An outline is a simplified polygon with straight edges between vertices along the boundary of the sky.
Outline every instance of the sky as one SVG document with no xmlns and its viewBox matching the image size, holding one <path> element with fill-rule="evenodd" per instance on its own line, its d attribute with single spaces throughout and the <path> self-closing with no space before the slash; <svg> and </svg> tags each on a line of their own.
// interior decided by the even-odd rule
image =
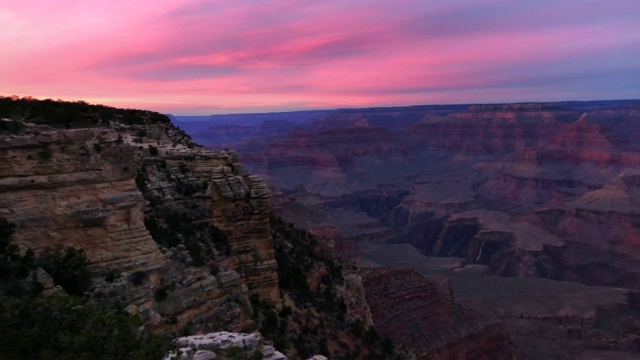
<svg viewBox="0 0 640 360">
<path fill-rule="evenodd" d="M 122 107 L 147 109 L 180 115 L 196 115 L 381 106 L 539 101 L 627 99 L 640 99 L 640 0 L 324 0 L 320 1 L 272 0 L 0 0 L 0 94 L 83 101 Z"/>
</svg>

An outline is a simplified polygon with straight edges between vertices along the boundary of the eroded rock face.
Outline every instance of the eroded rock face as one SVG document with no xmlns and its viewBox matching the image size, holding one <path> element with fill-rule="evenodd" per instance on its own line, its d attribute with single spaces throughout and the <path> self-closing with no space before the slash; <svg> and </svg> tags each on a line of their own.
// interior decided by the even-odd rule
<svg viewBox="0 0 640 360">
<path fill-rule="evenodd" d="M 363 275 L 366 294 L 376 328 L 379 333 L 392 339 L 394 343 L 416 354 L 418 359 L 523 359 L 522 355 L 511 343 L 502 324 L 489 322 L 473 311 L 464 308 L 454 303 L 448 294 L 440 294 L 432 283 L 422 276 L 408 269 L 371 269 Z"/>
<path fill-rule="evenodd" d="M 60 130 L 44 127 L 34 127 L 26 135 L 3 136 L 0 145 L 0 213 L 18 226 L 15 236 L 16 244 L 37 250 L 58 245 L 74 246 L 85 249 L 90 260 L 92 270 L 97 274 L 105 274 L 112 270 L 125 271 L 149 271 L 163 266 L 165 260 L 144 226 L 144 200 L 137 188 L 134 180 L 139 163 L 133 153 L 133 148 L 117 144 L 118 134 L 114 129 L 86 129 Z"/>
<path fill-rule="evenodd" d="M 640 110 L 638 101 L 603 102 L 390 108 L 379 109 L 338 110 L 320 120 L 300 124 L 299 128 L 277 136 L 247 139 L 234 146 L 242 155 L 248 169 L 261 175 L 271 187 L 274 195 L 274 212 L 297 225 L 334 240 L 337 255 L 376 267 L 377 260 L 363 258 L 358 250 L 386 242 L 411 244 L 429 256 L 456 257 L 461 267 L 438 270 L 436 274 L 449 276 L 454 282 L 477 273 L 507 276 L 525 288 L 532 277 L 594 285 L 637 289 L 640 282 L 639 184 Z M 562 338 L 554 336 L 547 339 L 564 356 L 569 356 Z M 492 284 L 492 277 L 477 276 L 478 284 Z M 534 324 L 517 318 L 514 322 L 526 327 Z M 573 301 L 562 298 L 558 302 L 570 308 Z M 536 326 L 525 331 L 545 332 Z M 532 339 L 527 356 L 537 344 Z M 546 316 L 531 311 L 528 316 Z M 392 266 L 405 263 L 399 259 Z M 520 345 L 523 332 L 516 339 Z"/>
<path fill-rule="evenodd" d="M 124 126 L 115 123 L 110 129 L 94 128 L 64 130 L 41 126 L 30 126 L 24 134 L 0 136 L 0 214 L 17 225 L 14 241 L 21 246 L 36 250 L 61 245 L 85 249 L 94 276 L 94 296 L 101 301 L 129 304 L 128 311 L 139 314 L 150 326 L 167 330 L 187 328 L 191 331 L 211 329 L 239 330 L 252 326 L 250 294 L 256 294 L 269 301 L 275 301 L 278 295 L 276 267 L 273 244 L 269 231 L 270 192 L 258 177 L 247 174 L 234 151 L 209 152 L 182 138 L 171 126 Z M 171 234 L 170 244 L 158 244 L 148 230 L 150 218 L 154 220 L 159 234 L 167 231 L 160 216 L 175 216 L 171 211 L 179 211 L 180 221 L 202 224 L 203 233 Z M 212 250 L 198 263 L 192 245 L 214 228 L 221 229 L 229 249 Z"/>
<path fill-rule="evenodd" d="M 278 297 L 276 266 L 273 241 L 270 234 L 269 220 L 270 210 L 270 192 L 262 180 L 256 176 L 248 174 L 240 162 L 238 154 L 232 151 L 211 152 L 203 150 L 175 154 L 166 149 L 166 153 L 155 159 L 148 159 L 146 169 L 149 180 L 149 189 L 145 193 L 152 203 L 148 209 L 148 213 L 158 216 L 172 212 L 193 223 L 210 224 L 222 230 L 226 235 L 229 248 L 226 258 L 219 265 L 225 269 L 238 271 L 251 292 L 271 301 Z"/>
<path fill-rule="evenodd" d="M 249 169 L 260 174 L 273 189 L 276 214 L 315 233 L 330 237 L 335 241 L 338 258 L 358 258 L 358 242 L 409 242 L 430 255 L 462 257 L 469 262 L 487 265 L 491 273 L 512 276 L 540 276 L 589 284 L 637 287 L 638 271 L 632 264 L 640 258 L 637 212 L 640 207 L 636 177 L 640 170 L 640 134 L 634 126 L 639 119 L 638 102 L 597 103 L 516 104 L 461 107 L 421 107 L 337 111 L 279 137 L 246 140 L 237 146 Z"/>
</svg>

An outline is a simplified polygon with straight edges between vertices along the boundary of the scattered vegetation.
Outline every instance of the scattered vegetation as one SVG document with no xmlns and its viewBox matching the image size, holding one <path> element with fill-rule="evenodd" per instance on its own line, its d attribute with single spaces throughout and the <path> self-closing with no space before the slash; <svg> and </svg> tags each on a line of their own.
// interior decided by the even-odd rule
<svg viewBox="0 0 640 360">
<path fill-rule="evenodd" d="M 180 162 L 179 165 L 180 172 L 184 175 L 185 174 L 190 171 L 189 167 L 184 162 Z"/>
<path fill-rule="evenodd" d="M 0 358 L 7 360 L 30 359 L 64 360 L 69 359 L 160 359 L 170 347 L 169 341 L 144 330 L 140 318 L 132 316 L 119 307 L 100 306 L 90 301 L 89 297 L 81 296 L 90 284 L 86 269 L 86 258 L 81 250 L 70 248 L 58 248 L 44 251 L 39 257 L 29 250 L 22 256 L 16 245 L 10 242 L 16 226 L 0 217 L 0 335 Z M 43 285 L 36 281 L 35 272 L 38 266 L 42 266 L 65 291 L 49 295 L 42 294 Z"/>
<path fill-rule="evenodd" d="M 147 278 L 147 274 L 143 271 L 137 271 L 133 273 L 132 273 L 129 278 L 130 281 L 133 285 L 138 286 L 142 285 Z"/>
<path fill-rule="evenodd" d="M 219 252 L 226 251 L 229 246 L 226 234 L 218 228 L 212 225 L 204 223 L 195 223 L 186 212 L 170 209 L 165 209 L 159 213 L 159 216 L 149 216 L 145 218 L 145 225 L 154 240 L 160 245 L 166 248 L 176 247 L 180 245 L 184 245 L 192 258 L 194 265 L 199 266 L 205 265 L 214 259 L 214 248 Z"/>
<path fill-rule="evenodd" d="M 148 186 L 147 184 L 149 180 L 146 165 L 143 164 L 138 170 L 137 173 L 135 180 L 136 184 L 138 188 L 143 194 L 148 191 Z"/>
<path fill-rule="evenodd" d="M 282 297 L 294 301 L 290 306 L 284 305 L 278 309 L 274 305 L 255 296 L 250 297 L 254 313 L 254 321 L 258 324 L 260 333 L 280 351 L 289 353 L 292 357 L 304 359 L 319 353 L 333 359 L 349 359 L 353 358 L 372 359 L 396 359 L 392 342 L 381 339 L 373 327 L 367 329 L 361 321 L 351 324 L 347 323 L 345 319 L 347 309 L 339 289 L 345 285 L 342 264 L 328 254 L 322 255 L 323 240 L 275 217 L 271 221 L 271 229 L 276 247 L 276 258 L 278 265 L 279 284 Z M 322 275 L 320 281 L 316 281 L 318 275 Z M 312 281 L 308 280 L 317 277 Z"/>
<path fill-rule="evenodd" d="M 115 121 L 130 125 L 135 124 L 170 124 L 170 119 L 166 116 L 157 112 L 129 109 L 120 109 L 102 105 L 94 105 L 81 101 L 72 102 L 52 99 L 40 100 L 30 97 L 21 97 L 16 96 L 6 97 L 0 96 L 0 118 L 7 118 L 15 120 L 22 120 L 39 124 L 45 124 L 57 126 L 89 127 L 94 126 L 109 126 L 111 121 Z M 5 124 L 10 127 L 14 125 Z"/>
<path fill-rule="evenodd" d="M 37 258 L 36 265 L 42 267 L 53 279 L 55 284 L 61 286 L 65 292 L 71 295 L 81 296 L 86 292 L 90 291 L 92 283 L 91 279 L 91 275 L 87 268 L 88 260 L 83 250 L 70 247 L 64 247 L 60 246 L 53 249 L 47 248 Z"/>
<path fill-rule="evenodd" d="M 158 302 L 165 301 L 168 296 L 175 288 L 175 284 L 174 282 L 170 283 L 165 283 L 164 279 L 161 279 L 161 284 L 154 294 L 154 299 Z"/>
<path fill-rule="evenodd" d="M 208 182 L 204 181 L 194 184 L 177 179 L 176 184 L 176 192 L 184 196 L 189 196 L 206 193 L 208 186 Z"/>
<path fill-rule="evenodd" d="M 337 291 L 336 285 L 344 284 L 343 268 L 338 260 L 320 255 L 318 239 L 312 234 L 303 230 L 295 228 L 292 224 L 285 223 L 281 218 L 271 217 L 272 234 L 276 240 L 276 258 L 278 265 L 279 287 L 289 291 L 299 303 L 308 302 L 318 307 L 321 311 L 331 312 L 343 319 L 346 312 L 346 307 L 343 300 Z M 321 286 L 312 292 L 307 283 L 307 279 L 314 266 L 321 264 L 327 272 L 321 279 Z M 293 243 L 278 241 L 280 239 L 287 239 Z"/>
<path fill-rule="evenodd" d="M 0 340 L 0 358 L 7 360 L 30 359 L 45 359 L 49 360 L 64 359 L 90 359 L 94 360 L 107 359 L 161 359 L 169 347 L 167 339 L 140 330 L 141 320 L 128 314 L 121 309 L 101 307 L 84 298 L 59 294 L 50 296 L 41 295 L 19 299 L 0 295 Z"/>
<path fill-rule="evenodd" d="M 121 277 L 121 274 L 117 272 L 113 271 L 110 271 L 105 278 L 105 281 L 112 283 Z"/>
<path fill-rule="evenodd" d="M 43 146 L 38 152 L 38 159 L 44 162 L 51 160 L 53 153 L 52 149 L 50 147 L 46 146 Z"/>
</svg>

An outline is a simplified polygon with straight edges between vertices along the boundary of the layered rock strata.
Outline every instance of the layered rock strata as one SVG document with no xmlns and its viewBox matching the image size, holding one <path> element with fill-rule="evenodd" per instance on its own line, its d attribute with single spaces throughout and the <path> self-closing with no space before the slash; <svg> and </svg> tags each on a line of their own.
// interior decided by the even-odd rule
<svg viewBox="0 0 640 360">
<path fill-rule="evenodd" d="M 489 322 L 473 311 L 464 308 L 454 303 L 448 294 L 440 294 L 430 281 L 409 269 L 372 269 L 364 273 L 364 284 L 367 299 L 376 328 L 381 335 L 388 336 L 396 344 L 416 354 L 419 359 L 524 359 L 510 341 L 502 324 Z"/>
<path fill-rule="evenodd" d="M 91 263 L 92 270 L 97 274 L 105 274 L 112 270 L 125 271 L 147 271 L 162 267 L 166 260 L 153 241 L 144 225 L 144 200 L 134 181 L 139 162 L 134 156 L 134 148 L 117 144 L 118 134 L 116 130 L 95 128 L 91 129 L 60 130 L 44 126 L 32 127 L 25 135 L 2 136 L 0 146 L 0 214 L 17 225 L 15 240 L 17 244 L 37 250 L 58 245 L 72 246 L 85 249 Z"/>
<path fill-rule="evenodd" d="M 23 248 L 41 249 L 61 245 L 84 249 L 90 261 L 90 268 L 96 278 L 93 295 L 101 301 L 129 304 L 128 311 L 140 314 L 150 326 L 168 329 L 216 329 L 239 330 L 251 326 L 251 293 L 274 302 L 278 294 L 274 249 L 269 229 L 270 193 L 258 177 L 247 175 L 234 152 L 210 152 L 197 147 L 169 126 L 126 126 L 113 123 L 111 128 L 58 129 L 45 126 L 28 126 L 24 133 L 0 136 L 0 214 L 17 225 L 14 241 Z M 159 246 L 149 233 L 147 220 L 172 209 L 180 209 L 183 220 L 222 229 L 230 246 L 228 252 L 218 252 L 210 258 L 216 262 L 195 263 L 191 252 L 182 245 L 171 247 Z M 174 240 L 180 243 L 193 241 L 200 234 L 192 233 L 195 238 L 179 236 Z M 154 182 L 159 176 L 160 170 L 164 175 L 164 181 Z M 200 185 L 196 192 L 190 186 Z"/>
<path fill-rule="evenodd" d="M 145 192 L 154 204 L 150 205 L 149 212 L 156 214 L 171 211 L 182 213 L 190 222 L 212 225 L 220 229 L 226 234 L 229 247 L 227 259 L 220 264 L 226 269 L 238 271 L 251 292 L 271 301 L 278 297 L 276 265 L 273 242 L 271 238 L 269 221 L 270 209 L 270 193 L 267 187 L 257 176 L 249 175 L 240 162 L 238 154 L 232 151 L 209 152 L 203 151 L 173 154 L 168 150 L 158 158 L 146 158 L 149 190 Z"/>
</svg>

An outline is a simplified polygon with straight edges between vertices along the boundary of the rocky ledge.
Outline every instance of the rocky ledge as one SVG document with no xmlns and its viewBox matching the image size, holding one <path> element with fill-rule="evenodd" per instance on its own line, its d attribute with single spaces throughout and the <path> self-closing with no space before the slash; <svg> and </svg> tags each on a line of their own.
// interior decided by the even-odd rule
<svg viewBox="0 0 640 360">
<path fill-rule="evenodd" d="M 0 216 L 17 225 L 14 240 L 22 249 L 31 248 L 37 252 L 47 247 L 68 246 L 84 249 L 94 278 L 93 296 L 99 301 L 126 304 L 128 311 L 139 314 L 148 325 L 167 330 L 239 330 L 252 326 L 250 295 L 255 294 L 269 301 L 276 301 L 278 294 L 276 265 L 269 224 L 270 194 L 266 186 L 258 177 L 249 175 L 240 164 L 237 153 L 230 151 L 207 151 L 191 142 L 181 131 L 169 125 L 123 125 L 112 121 L 110 128 L 96 127 L 61 129 L 43 125 L 28 125 L 19 133 L 0 135 Z"/>
<path fill-rule="evenodd" d="M 256 333 L 241 333 L 218 332 L 201 335 L 188 336 L 175 339 L 173 343 L 179 348 L 167 355 L 163 360 L 207 360 L 218 359 L 223 360 L 228 359 L 249 358 L 259 360 L 287 360 L 286 356 L 275 350 L 274 346 L 265 345 L 264 340 L 260 334 Z"/>
</svg>

